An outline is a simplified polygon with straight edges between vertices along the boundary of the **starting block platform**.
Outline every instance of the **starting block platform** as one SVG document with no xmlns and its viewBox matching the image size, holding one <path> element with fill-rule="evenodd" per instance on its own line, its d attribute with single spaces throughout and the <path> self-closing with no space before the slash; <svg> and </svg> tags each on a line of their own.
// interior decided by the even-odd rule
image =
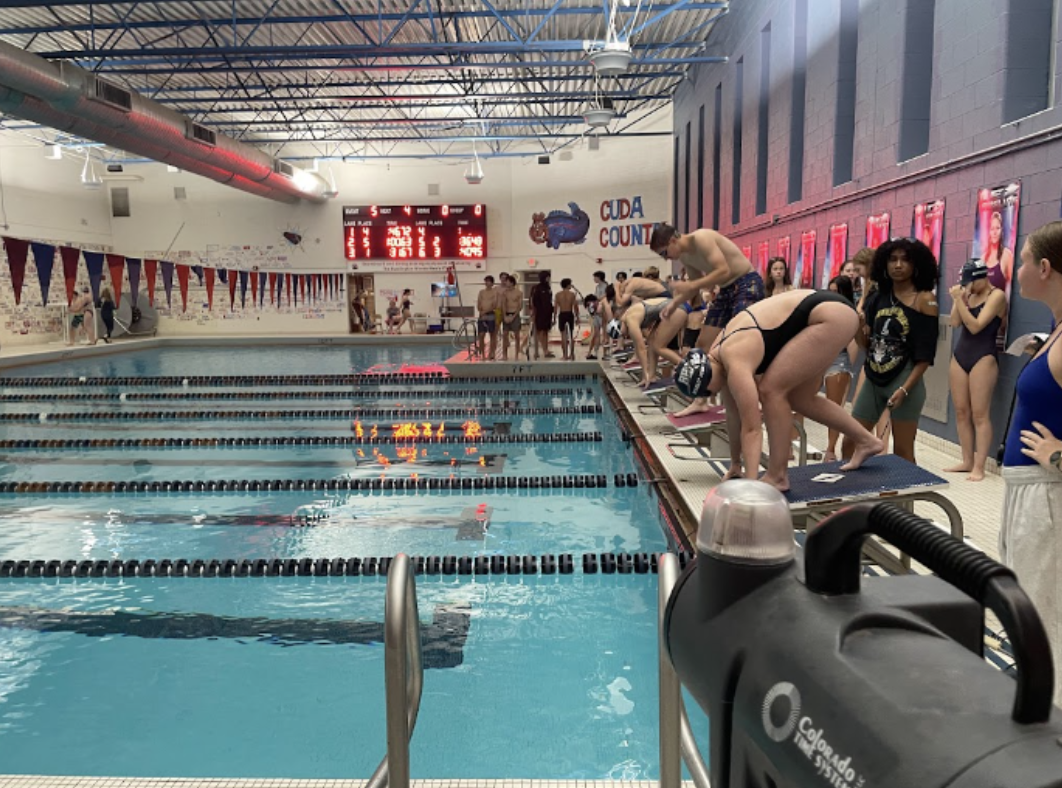
<svg viewBox="0 0 1062 788">
<path fill-rule="evenodd" d="M 932 503 L 945 513 L 951 535 L 960 541 L 964 540 L 964 527 L 961 514 L 955 505 L 940 492 L 949 486 L 946 480 L 896 455 L 879 455 L 868 460 L 858 469 L 846 472 L 839 471 L 844 460 L 793 468 L 789 470 L 790 490 L 786 493 L 795 526 L 806 528 L 812 516 L 825 516 L 852 504 L 864 502 L 888 502 L 909 510 L 918 502 Z M 907 569 L 910 565 L 910 558 L 900 555 L 901 566 Z M 877 554 L 877 550 L 869 549 L 868 553 Z"/>
<path fill-rule="evenodd" d="M 657 381 L 644 389 L 645 396 L 651 401 L 653 405 L 638 405 L 639 411 L 644 413 L 645 409 L 666 410 L 669 400 L 673 400 L 677 403 L 684 405 L 692 401 L 682 393 L 676 385 L 674 377 L 670 376 Z"/>
<path fill-rule="evenodd" d="M 680 418 L 672 414 L 667 414 L 667 419 L 678 435 L 684 437 L 688 444 L 668 444 L 668 450 L 676 459 L 716 459 L 712 446 L 713 439 L 726 438 L 726 419 L 724 406 L 710 406 L 708 411 Z M 798 442 L 796 448 L 796 459 L 799 467 L 807 467 L 809 454 L 807 435 L 804 426 L 798 419 L 794 419 L 793 425 L 798 434 Z M 697 456 L 681 456 L 675 453 L 676 448 L 691 448 Z M 766 467 L 767 459 L 764 453 L 760 463 Z"/>
</svg>

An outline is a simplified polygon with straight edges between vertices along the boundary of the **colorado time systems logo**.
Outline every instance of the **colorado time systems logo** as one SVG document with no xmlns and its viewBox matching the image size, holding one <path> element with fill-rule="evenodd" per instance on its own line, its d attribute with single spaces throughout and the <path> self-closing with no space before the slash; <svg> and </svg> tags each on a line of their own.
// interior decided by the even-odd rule
<svg viewBox="0 0 1062 788">
<path fill-rule="evenodd" d="M 764 699 L 762 709 L 762 721 L 766 733 L 773 741 L 782 742 L 789 738 L 795 730 L 801 708 L 801 696 L 799 691 L 791 682 L 781 682 L 776 684 L 769 690 Z M 776 702 L 780 704 L 788 701 L 789 710 L 781 724 L 775 724 L 773 712 Z"/>
<path fill-rule="evenodd" d="M 833 788 L 863 788 L 866 780 L 853 763 L 851 754 L 843 755 L 829 740 L 823 727 L 816 727 L 812 717 L 806 714 L 801 717 L 802 699 L 800 691 L 790 682 L 779 682 L 770 688 L 764 697 L 761 718 L 764 729 L 770 739 L 780 744 L 792 739 L 798 750 L 807 758 L 815 772 Z"/>
</svg>

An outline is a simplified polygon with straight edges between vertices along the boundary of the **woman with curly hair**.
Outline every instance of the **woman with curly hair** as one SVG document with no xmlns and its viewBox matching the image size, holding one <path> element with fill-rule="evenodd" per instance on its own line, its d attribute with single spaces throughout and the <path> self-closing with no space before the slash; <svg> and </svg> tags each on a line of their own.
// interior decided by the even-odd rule
<svg viewBox="0 0 1062 788">
<path fill-rule="evenodd" d="M 937 263 L 930 249 L 920 241 L 908 239 L 893 239 L 881 245 L 875 252 L 869 276 L 877 289 L 865 298 L 862 330 L 856 334 L 860 345 L 867 347 L 867 357 L 864 367 L 866 382 L 853 405 L 853 415 L 866 429 L 871 429 L 885 411 L 890 413 L 895 454 L 915 463 L 915 443 L 919 419 L 927 396 L 923 376 L 936 357 L 938 304 L 933 291 L 937 281 Z"/>
</svg>

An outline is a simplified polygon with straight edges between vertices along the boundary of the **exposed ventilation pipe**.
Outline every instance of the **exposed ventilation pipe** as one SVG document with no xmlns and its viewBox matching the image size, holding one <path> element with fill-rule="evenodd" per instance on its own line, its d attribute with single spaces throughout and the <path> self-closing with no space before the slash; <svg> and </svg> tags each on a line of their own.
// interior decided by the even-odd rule
<svg viewBox="0 0 1062 788">
<path fill-rule="evenodd" d="M 104 80 L 68 62 L 55 63 L 0 41 L 0 111 L 159 161 L 256 195 L 288 203 L 302 199 L 324 203 L 329 185 L 323 177 L 267 155 L 258 149 L 204 127 L 150 99 Z"/>
</svg>

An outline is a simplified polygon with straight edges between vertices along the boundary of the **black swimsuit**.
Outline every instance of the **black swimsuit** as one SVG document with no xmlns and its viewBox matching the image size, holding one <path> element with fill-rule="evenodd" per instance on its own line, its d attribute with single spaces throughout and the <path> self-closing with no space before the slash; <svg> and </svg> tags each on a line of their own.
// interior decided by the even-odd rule
<svg viewBox="0 0 1062 788">
<path fill-rule="evenodd" d="M 772 329 L 762 329 L 753 314 L 748 309 L 744 310 L 756 325 L 737 328 L 725 335 L 720 341 L 720 346 L 725 339 L 740 331 L 759 330 L 764 344 L 764 356 L 755 373 L 759 375 L 764 373 L 785 345 L 808 326 L 811 313 L 820 304 L 831 302 L 842 303 L 854 309 L 852 303 L 846 298 L 831 291 L 818 291 L 804 298 L 793 310 L 789 317 L 777 327 Z"/>
</svg>

